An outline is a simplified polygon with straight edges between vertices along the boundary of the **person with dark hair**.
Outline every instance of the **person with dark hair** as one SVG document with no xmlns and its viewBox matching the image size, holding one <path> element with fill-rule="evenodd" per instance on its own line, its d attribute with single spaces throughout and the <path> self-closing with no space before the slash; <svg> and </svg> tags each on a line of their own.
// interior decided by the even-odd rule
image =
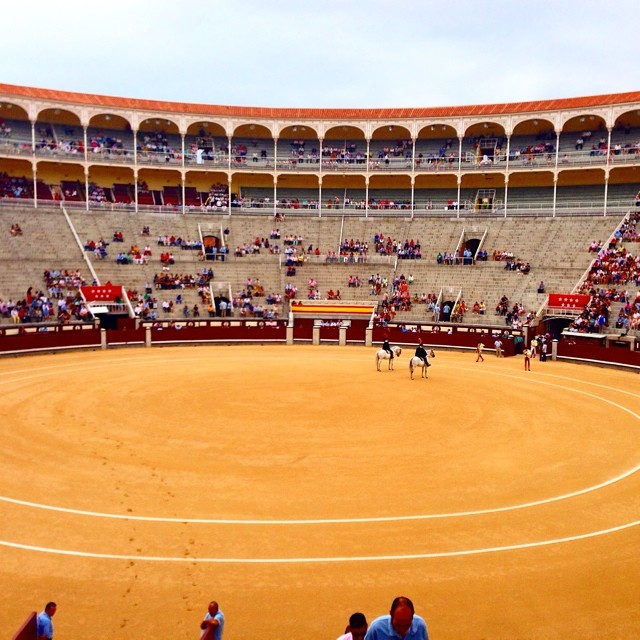
<svg viewBox="0 0 640 640">
<path fill-rule="evenodd" d="M 423 618 L 416 614 L 413 603 L 409 598 L 402 596 L 394 599 L 389 614 L 376 618 L 370 625 L 364 640 L 396 640 L 400 639 L 415 640 L 428 640 L 427 626 Z"/>
<path fill-rule="evenodd" d="M 337 640 L 363 640 L 366 634 L 368 628 L 368 624 L 365 615 L 359 612 L 356 612 L 351 615 L 344 635 L 340 636 Z"/>
<path fill-rule="evenodd" d="M 215 601 L 211 601 L 208 606 L 208 611 L 200 625 L 202 632 L 201 637 L 204 636 L 209 628 L 214 628 L 213 636 L 214 640 L 221 640 L 224 626 L 224 615 L 219 609 L 219 604 Z"/>
<path fill-rule="evenodd" d="M 37 616 L 36 629 L 37 640 L 52 640 L 53 636 L 53 629 L 52 618 L 56 611 L 57 607 L 56 602 L 48 602 L 45 606 L 44 610 Z"/>
<path fill-rule="evenodd" d="M 388 337 L 385 336 L 384 339 L 382 346 L 382 349 L 388 352 L 389 354 L 390 359 L 394 359 L 394 354 L 392 349 L 389 343 Z"/>
</svg>

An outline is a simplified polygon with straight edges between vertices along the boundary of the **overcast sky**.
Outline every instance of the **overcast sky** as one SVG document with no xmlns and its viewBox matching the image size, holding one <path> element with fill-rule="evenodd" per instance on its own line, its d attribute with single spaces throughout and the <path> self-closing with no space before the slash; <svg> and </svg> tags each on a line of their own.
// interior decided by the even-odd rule
<svg viewBox="0 0 640 640">
<path fill-rule="evenodd" d="M 133 0 L 24 0 L 3 4 L 0 50 L 3 67 L 0 81 L 11 84 L 128 97 L 238 106 L 307 107 L 419 107 L 465 105 L 580 96 L 640 90 L 637 17 L 639 0 Z"/>
</svg>

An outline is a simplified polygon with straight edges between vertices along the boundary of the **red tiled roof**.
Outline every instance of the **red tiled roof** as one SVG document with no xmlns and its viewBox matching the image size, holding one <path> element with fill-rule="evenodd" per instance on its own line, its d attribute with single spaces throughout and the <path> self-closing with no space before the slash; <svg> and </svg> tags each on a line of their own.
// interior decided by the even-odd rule
<svg viewBox="0 0 640 640">
<path fill-rule="evenodd" d="M 238 116 L 248 118 L 321 119 L 407 119 L 431 117 L 435 118 L 498 115 L 528 112 L 543 112 L 567 109 L 588 109 L 610 105 L 640 102 L 640 91 L 592 96 L 482 105 L 408 108 L 288 108 L 212 105 L 107 96 L 4 84 L 0 83 L 0 94 L 82 105 L 92 105 L 105 107 L 212 116 Z"/>
</svg>

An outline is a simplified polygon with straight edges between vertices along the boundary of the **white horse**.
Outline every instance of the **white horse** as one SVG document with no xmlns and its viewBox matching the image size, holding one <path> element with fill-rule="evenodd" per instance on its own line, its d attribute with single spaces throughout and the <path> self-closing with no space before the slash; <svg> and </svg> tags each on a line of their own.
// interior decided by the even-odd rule
<svg viewBox="0 0 640 640">
<path fill-rule="evenodd" d="M 391 358 L 389 353 L 383 349 L 379 349 L 376 353 L 376 362 L 377 370 L 381 372 L 380 361 L 383 360 L 389 360 L 389 370 L 393 370 L 394 359 L 400 357 L 402 350 L 399 346 L 392 346 L 391 349 L 394 355 L 394 358 Z"/>
<path fill-rule="evenodd" d="M 424 360 L 416 356 L 412 357 L 409 362 L 410 375 L 412 380 L 414 379 L 414 373 L 415 369 L 420 368 L 422 369 L 422 378 L 428 378 L 428 367 L 431 366 L 429 362 L 429 358 L 435 358 L 435 353 L 433 349 L 427 350 L 427 356 Z"/>
</svg>

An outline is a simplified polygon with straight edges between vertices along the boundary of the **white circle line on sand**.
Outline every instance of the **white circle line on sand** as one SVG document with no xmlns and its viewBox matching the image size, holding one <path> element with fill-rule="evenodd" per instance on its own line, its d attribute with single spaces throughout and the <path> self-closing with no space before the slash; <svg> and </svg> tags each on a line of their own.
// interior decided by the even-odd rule
<svg viewBox="0 0 640 640">
<path fill-rule="evenodd" d="M 297 558 L 229 558 L 154 556 L 139 556 L 124 554 L 113 554 L 67 550 L 28 545 L 6 541 L 0 541 L 0 546 L 29 551 L 68 556 L 101 559 L 137 561 L 144 562 L 177 562 L 229 564 L 287 564 L 392 561 L 427 559 L 466 556 L 535 548 L 572 542 L 588 539 L 615 533 L 640 525 L 640 521 L 636 521 L 606 529 L 567 537 L 520 544 L 457 551 L 373 556 L 349 556 Z"/>
<path fill-rule="evenodd" d="M 394 522 L 454 518 L 492 514 L 534 507 L 569 499 L 593 492 L 622 481 L 640 471 L 640 463 L 625 471 L 602 482 L 579 490 L 539 500 L 508 506 L 459 512 L 428 514 L 411 514 L 403 516 L 377 516 L 357 518 L 293 519 L 264 519 L 260 520 L 244 519 L 214 519 L 152 516 L 138 516 L 130 514 L 115 514 L 102 512 L 81 510 L 20 500 L 6 496 L 0 496 L 0 501 L 38 509 L 83 516 L 119 520 L 171 523 L 230 525 L 298 525 L 345 524 Z M 640 416 L 623 405 L 589 392 L 564 386 L 551 382 L 530 378 L 531 383 L 548 386 L 583 395 L 611 405 L 640 421 Z M 511 376 L 512 375 L 483 369 L 485 375 Z"/>
</svg>

